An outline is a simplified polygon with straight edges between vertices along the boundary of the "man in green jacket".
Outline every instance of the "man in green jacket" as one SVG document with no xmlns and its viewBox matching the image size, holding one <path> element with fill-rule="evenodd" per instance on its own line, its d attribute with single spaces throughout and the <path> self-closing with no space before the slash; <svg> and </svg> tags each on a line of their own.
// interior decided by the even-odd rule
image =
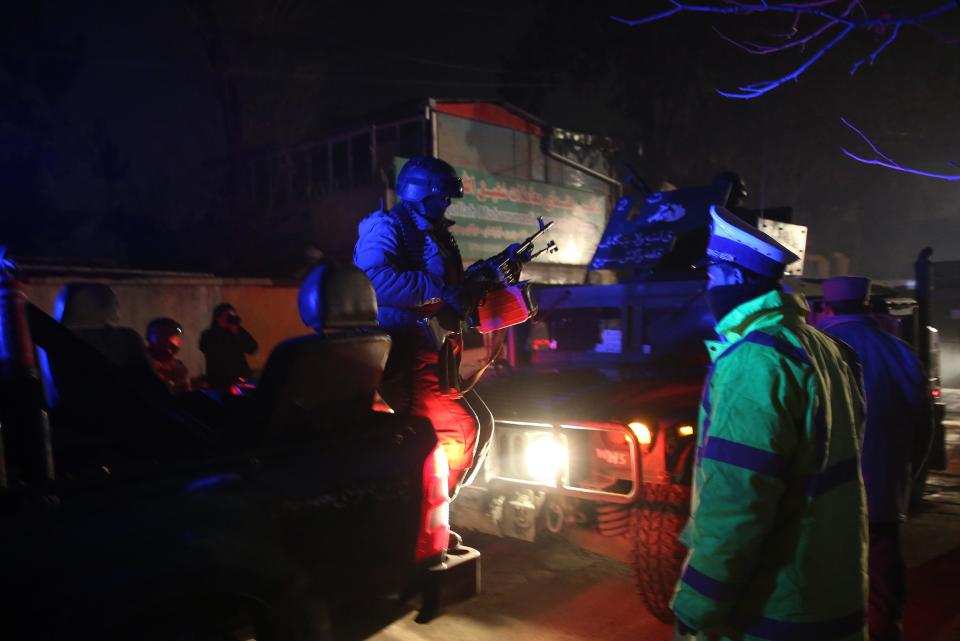
<svg viewBox="0 0 960 641">
<path fill-rule="evenodd" d="M 681 537 L 689 551 L 673 602 L 677 638 L 783 641 L 865 641 L 867 527 L 864 492 L 858 461 L 864 411 L 858 363 L 850 348 L 807 325 L 808 308 L 801 295 L 784 292 L 780 284 L 784 269 L 798 257 L 770 237 L 717 206 L 712 209 L 707 296 L 720 340 L 707 342 L 713 364 L 702 395 L 691 517 Z"/>
</svg>

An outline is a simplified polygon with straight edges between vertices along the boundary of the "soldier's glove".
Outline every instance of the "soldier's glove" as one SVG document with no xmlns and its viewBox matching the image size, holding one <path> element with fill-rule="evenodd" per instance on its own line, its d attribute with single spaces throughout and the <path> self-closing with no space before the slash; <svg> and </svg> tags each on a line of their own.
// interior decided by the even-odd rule
<svg viewBox="0 0 960 641">
<path fill-rule="evenodd" d="M 460 319 L 465 320 L 476 308 L 488 289 L 486 282 L 478 279 L 468 279 L 461 285 L 448 284 L 444 288 L 441 295 L 442 300 L 454 311 Z"/>
<path fill-rule="evenodd" d="M 532 247 L 527 249 L 525 252 L 518 254 L 519 247 L 519 243 L 513 243 L 502 252 L 490 260 L 495 264 L 499 265 L 502 276 L 508 284 L 513 285 L 519 281 L 522 269 L 523 263 L 530 261 L 532 254 Z"/>
<path fill-rule="evenodd" d="M 465 281 L 495 281 L 499 276 L 491 259 L 477 261 L 468 267 L 465 271 Z"/>
</svg>

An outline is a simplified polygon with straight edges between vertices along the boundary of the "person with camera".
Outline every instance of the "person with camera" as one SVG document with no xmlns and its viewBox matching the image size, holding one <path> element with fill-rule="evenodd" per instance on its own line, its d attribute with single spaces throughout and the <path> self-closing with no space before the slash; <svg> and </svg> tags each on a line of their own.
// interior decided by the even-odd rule
<svg viewBox="0 0 960 641">
<path fill-rule="evenodd" d="M 909 345 L 884 329 L 871 312 L 870 298 L 871 282 L 868 278 L 853 276 L 836 276 L 822 281 L 824 313 L 816 328 L 848 344 L 859 357 L 863 372 L 867 412 L 860 462 L 867 497 L 869 545 L 868 552 L 869 595 L 868 610 L 869 637 L 871 641 L 899 641 L 903 636 L 902 621 L 907 589 L 905 564 L 901 551 L 901 523 L 907 519 L 912 484 L 918 477 L 930 449 L 933 432 L 933 408 L 927 377 L 919 360 Z"/>
<path fill-rule="evenodd" d="M 250 377 L 251 371 L 245 355 L 256 353 L 258 344 L 251 334 L 242 326 L 240 317 L 230 303 L 222 303 L 214 309 L 211 325 L 201 334 L 199 349 L 205 355 L 206 365 L 206 381 L 210 388 L 222 394 L 230 394 L 231 386 L 241 379 Z"/>
</svg>

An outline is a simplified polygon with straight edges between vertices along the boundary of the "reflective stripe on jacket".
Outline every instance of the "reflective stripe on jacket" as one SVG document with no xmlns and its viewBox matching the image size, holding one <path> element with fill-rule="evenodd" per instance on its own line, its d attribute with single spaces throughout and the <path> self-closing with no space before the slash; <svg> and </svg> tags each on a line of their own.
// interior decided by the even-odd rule
<svg viewBox="0 0 960 641">
<path fill-rule="evenodd" d="M 863 441 L 861 464 L 867 494 L 869 520 L 876 523 L 893 522 L 905 518 L 909 502 L 911 481 L 914 471 L 919 469 L 929 450 L 932 434 L 932 410 L 927 379 L 920 362 L 908 344 L 882 329 L 876 321 L 864 314 L 830 316 L 819 323 L 817 328 L 847 343 L 857 354 L 863 369 L 867 407 L 866 428 Z"/>
<path fill-rule="evenodd" d="M 695 629 L 711 632 L 709 638 L 762 639 L 768 641 L 843 641 L 865 639 L 867 529 L 863 485 L 858 464 L 859 444 L 864 408 L 855 362 L 842 345 L 806 324 L 807 307 L 801 296 L 773 291 L 738 306 L 717 324 L 717 333 L 726 340 L 707 342 L 713 365 L 701 402 L 691 517 L 681 537 L 690 550 L 672 603 L 676 616 Z"/>
</svg>

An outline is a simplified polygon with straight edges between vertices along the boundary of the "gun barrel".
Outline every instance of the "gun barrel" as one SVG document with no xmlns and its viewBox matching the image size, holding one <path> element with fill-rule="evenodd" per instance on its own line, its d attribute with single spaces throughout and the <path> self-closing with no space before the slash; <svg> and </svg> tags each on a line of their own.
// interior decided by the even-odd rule
<svg viewBox="0 0 960 641">
<path fill-rule="evenodd" d="M 521 243 L 519 248 L 516 254 L 521 254 L 531 247 L 536 239 L 542 235 L 553 226 L 555 221 L 551 221 L 541 226 L 539 230 L 530 236 Z"/>
</svg>

